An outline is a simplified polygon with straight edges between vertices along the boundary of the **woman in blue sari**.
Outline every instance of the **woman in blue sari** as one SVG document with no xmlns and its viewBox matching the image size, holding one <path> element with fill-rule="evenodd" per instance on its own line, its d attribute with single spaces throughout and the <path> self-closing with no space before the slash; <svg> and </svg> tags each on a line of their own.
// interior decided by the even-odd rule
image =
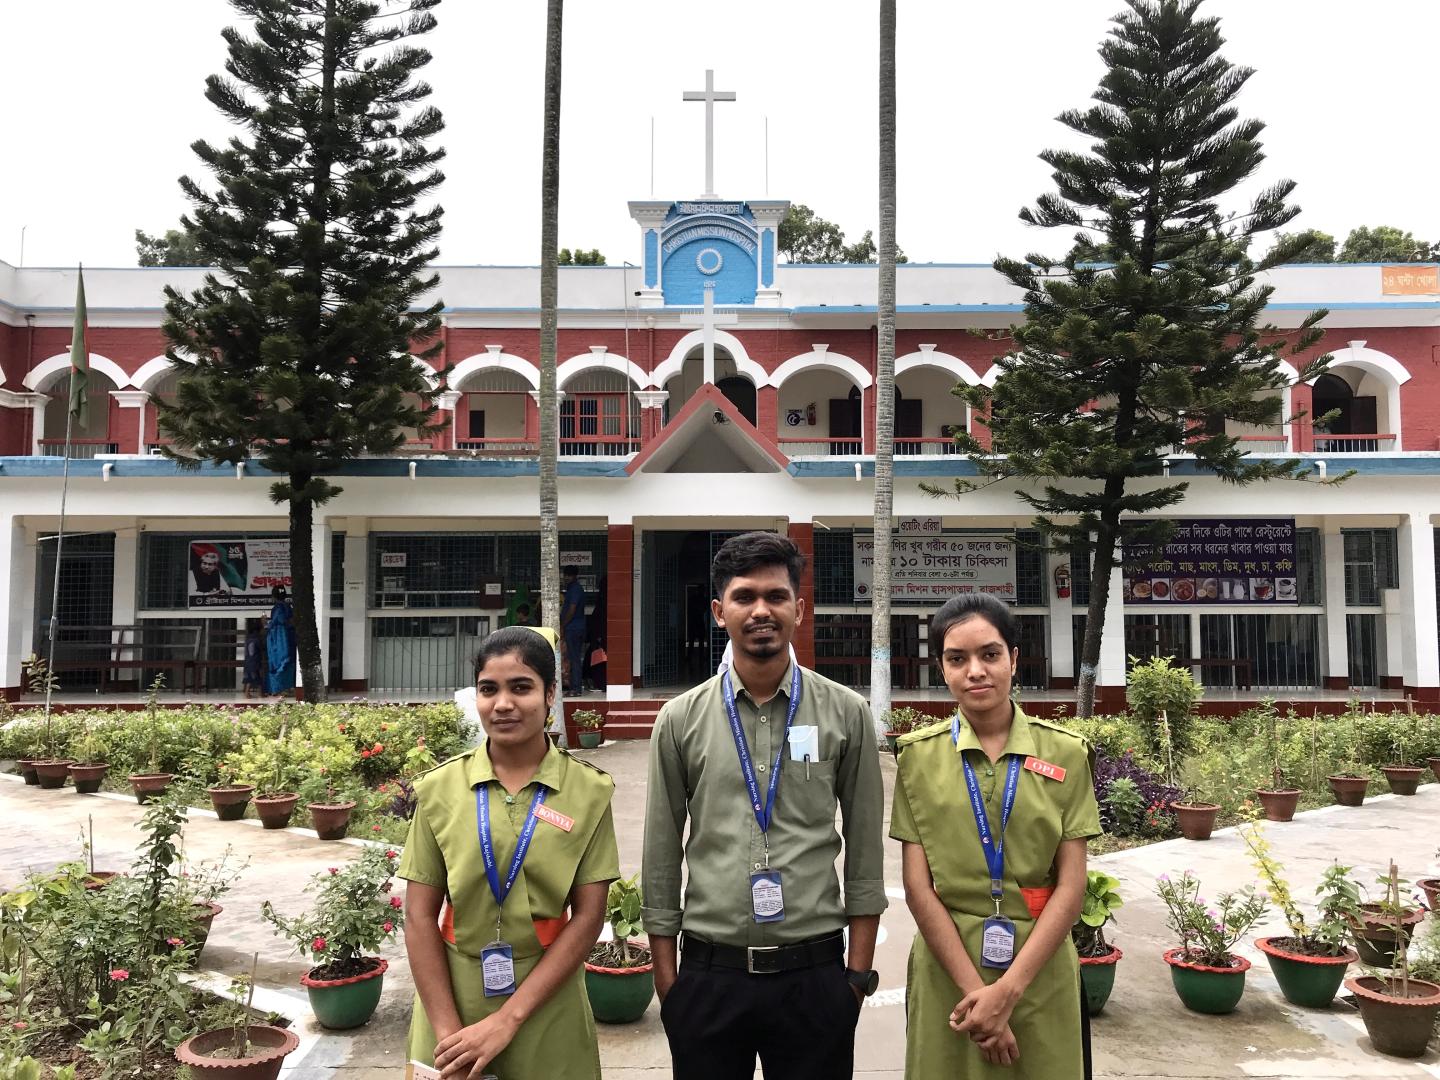
<svg viewBox="0 0 1440 1080">
<path fill-rule="evenodd" d="M 284 587 L 277 586 L 271 591 L 274 604 L 270 613 L 266 638 L 268 669 L 266 677 L 266 692 L 272 695 L 283 695 L 293 690 L 296 683 L 296 642 L 293 619 L 293 610 Z"/>
</svg>

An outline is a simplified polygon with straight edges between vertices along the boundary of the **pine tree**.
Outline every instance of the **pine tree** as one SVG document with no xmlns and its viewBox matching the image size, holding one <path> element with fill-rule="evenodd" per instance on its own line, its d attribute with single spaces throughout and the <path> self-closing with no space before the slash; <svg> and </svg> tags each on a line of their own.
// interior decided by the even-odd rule
<svg viewBox="0 0 1440 1080">
<path fill-rule="evenodd" d="M 1091 715 L 1111 578 L 1122 543 L 1160 544 L 1174 526 L 1156 515 L 1183 502 L 1189 484 L 1164 480 L 1168 456 L 1193 453 L 1199 471 L 1238 485 L 1311 475 L 1298 460 L 1250 458 L 1223 424 L 1280 425 L 1283 354 L 1309 351 L 1319 339 L 1323 309 L 1309 314 L 1288 341 L 1261 321 L 1271 290 L 1256 275 L 1288 261 L 1313 238 L 1301 233 L 1252 262 L 1246 253 L 1257 235 L 1282 227 L 1300 211 L 1286 204 L 1295 184 L 1285 180 L 1261 191 L 1245 213 L 1220 204 L 1262 164 L 1261 121 L 1239 119 L 1234 101 L 1253 72 L 1225 60 L 1217 19 L 1197 17 L 1200 0 L 1129 0 L 1100 49 L 1106 70 L 1090 108 L 1062 113 L 1060 122 L 1091 141 L 1089 151 L 1051 150 L 1040 155 L 1054 170 L 1056 189 L 1019 215 L 1031 225 L 1078 228 L 1071 252 L 1059 265 L 1039 255 L 995 261 L 995 268 L 1025 293 L 1025 322 L 1013 330 L 1019 350 L 1002 361 L 993 392 L 977 386 L 962 391 L 972 407 L 982 411 L 991 398 L 991 450 L 966 435 L 959 440 L 986 480 L 956 483 L 959 491 L 1020 479 L 1016 494 L 1036 511 L 1035 524 L 1057 550 L 1089 556 L 1091 588 L 1077 689 L 1078 712 Z M 1303 380 L 1323 371 L 1324 357 L 1301 370 Z"/>
<path fill-rule="evenodd" d="M 231 0 L 236 12 L 253 23 L 250 35 L 234 27 L 225 30 L 228 76 L 208 78 L 206 97 L 238 130 L 226 145 L 192 144 L 217 185 L 212 191 L 186 176 L 180 182 L 193 210 L 181 223 L 206 264 L 218 268 L 189 296 L 167 288 L 165 331 L 180 375 L 173 407 L 158 401 L 161 427 L 180 447 L 220 464 L 254 460 L 280 477 L 271 487 L 272 500 L 287 507 L 299 662 L 307 700 L 323 700 L 324 688 L 314 594 L 314 509 L 341 492 L 329 477 L 357 456 L 393 452 L 405 441 L 404 428 L 433 430 L 434 393 L 414 359 L 438 355 L 441 301 L 424 301 L 438 278 L 425 275 L 440 228 L 441 207 L 416 208 L 444 179 L 435 166 L 445 152 L 426 143 L 444 128 L 439 111 L 424 104 L 431 88 L 415 77 L 430 55 L 409 41 L 433 29 L 435 0 Z"/>
</svg>

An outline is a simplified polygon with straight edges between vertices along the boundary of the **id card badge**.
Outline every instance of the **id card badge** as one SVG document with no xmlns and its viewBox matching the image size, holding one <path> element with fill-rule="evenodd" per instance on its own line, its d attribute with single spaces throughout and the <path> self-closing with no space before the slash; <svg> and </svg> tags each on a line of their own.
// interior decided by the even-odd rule
<svg viewBox="0 0 1440 1080">
<path fill-rule="evenodd" d="M 1002 970 L 1007 969 L 1013 961 L 1015 953 L 1016 929 L 1014 923 L 1000 914 L 988 918 L 984 921 L 981 955 L 983 967 Z"/>
<path fill-rule="evenodd" d="M 791 761 L 803 761 L 807 759 L 812 762 L 819 760 L 819 750 L 818 727 L 814 725 L 801 725 L 791 727 L 788 737 Z"/>
<path fill-rule="evenodd" d="M 784 917 L 783 889 L 781 875 L 778 871 L 768 870 L 754 873 L 750 878 L 753 917 L 756 923 L 770 923 L 783 921 Z"/>
<path fill-rule="evenodd" d="M 496 941 L 486 946 L 481 952 L 481 962 L 484 997 L 507 996 L 515 992 L 515 979 L 512 949 L 508 944 Z"/>
</svg>

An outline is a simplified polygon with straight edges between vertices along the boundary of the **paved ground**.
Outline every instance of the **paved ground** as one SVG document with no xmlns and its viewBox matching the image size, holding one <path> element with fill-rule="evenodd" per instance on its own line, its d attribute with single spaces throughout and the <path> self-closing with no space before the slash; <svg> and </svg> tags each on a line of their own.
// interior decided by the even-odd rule
<svg viewBox="0 0 1440 1080">
<path fill-rule="evenodd" d="M 1440 1077 L 1440 1054 L 1410 1064 L 1374 1054 L 1357 1015 L 1343 1003 L 1323 1012 L 1301 1010 L 1283 1001 L 1258 951 L 1241 1008 L 1229 1017 L 1203 1017 L 1180 1006 L 1159 955 L 1169 946 L 1160 905 L 1150 892 L 1155 875 L 1194 869 L 1210 895 L 1254 880 L 1239 838 L 1226 830 L 1207 843 L 1173 841 L 1102 857 L 1097 863 L 1122 880 L 1127 903 L 1114 938 L 1125 951 L 1114 998 L 1094 1027 L 1097 1077 L 1236 1077 L 1405 1078 Z M 192 858 L 212 858 L 230 843 L 252 863 L 226 898 L 203 958 L 203 969 L 218 976 L 247 968 L 251 951 L 261 951 L 259 1004 L 293 1016 L 304 1040 L 284 1075 L 291 1080 L 394 1080 L 401 1064 L 412 991 L 402 950 L 395 950 L 379 1013 L 367 1027 L 351 1034 L 326 1034 L 313 1027 L 298 978 L 306 965 L 269 934 L 256 915 L 262 898 L 289 909 L 301 905 L 300 891 L 309 875 L 351 854 L 344 845 L 322 843 L 300 830 L 268 834 L 252 824 L 219 823 L 207 812 L 194 811 L 186 844 Z M 1392 856 L 1409 879 L 1440 873 L 1435 847 L 1440 833 L 1440 785 L 1427 785 L 1416 798 L 1380 797 L 1355 810 L 1332 807 L 1302 815 L 1294 823 L 1267 828 L 1273 848 L 1286 866 L 1297 896 L 1308 897 L 1323 867 L 1334 857 L 1356 865 L 1360 880 L 1374 879 Z M 75 857 L 88 814 L 94 817 L 98 867 L 121 869 L 131 857 L 140 809 L 129 799 L 78 797 L 72 791 L 42 792 L 7 776 L 0 783 L 0 853 L 0 884 L 12 883 L 22 872 Z M 898 844 L 887 849 L 886 879 L 894 884 L 877 957 L 882 989 L 863 1012 L 857 1044 L 857 1076 L 877 1080 L 902 1077 L 904 1034 L 903 990 L 906 956 L 915 929 L 901 897 Z M 624 873 L 639 869 L 646 743 L 613 743 L 585 755 L 617 776 L 616 821 Z M 601 1028 L 601 1051 L 607 1079 L 656 1080 L 669 1076 L 668 1059 L 655 1005 L 637 1025 Z M 895 774 L 892 761 L 883 758 L 887 789 Z M 1272 918 L 1267 933 L 1283 926 Z"/>
</svg>

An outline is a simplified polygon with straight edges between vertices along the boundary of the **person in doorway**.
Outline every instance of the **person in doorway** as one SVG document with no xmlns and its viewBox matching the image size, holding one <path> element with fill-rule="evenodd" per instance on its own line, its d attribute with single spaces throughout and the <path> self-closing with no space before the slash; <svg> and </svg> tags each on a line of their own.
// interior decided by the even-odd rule
<svg viewBox="0 0 1440 1080">
<path fill-rule="evenodd" d="M 568 676 L 565 685 L 565 694 L 572 696 L 584 693 L 584 683 L 586 622 L 585 607 L 585 591 L 578 578 L 578 566 L 567 565 L 562 568 L 563 586 L 560 622 L 563 637 L 565 670 Z"/>
<path fill-rule="evenodd" d="M 855 1027 L 865 995 L 875 992 L 878 978 L 872 967 L 880 914 L 886 906 L 883 877 L 883 791 L 878 752 L 868 706 L 859 695 L 792 662 L 789 645 L 806 612 L 798 591 L 805 558 L 789 539 L 770 532 L 751 532 L 729 539 L 713 558 L 713 618 L 729 634 L 734 662 L 711 679 L 664 705 L 651 740 L 643 863 L 644 921 L 653 954 L 656 986 L 677 1080 L 751 1080 L 758 1056 L 768 1080 L 826 1080 L 852 1076 Z M 837 803 L 843 817 L 844 885 L 834 869 L 843 844 L 835 825 Z"/>
<path fill-rule="evenodd" d="M 515 608 L 515 621 L 513 625 L 522 626 L 535 626 L 530 605 L 527 603 L 522 603 Z"/>
<path fill-rule="evenodd" d="M 266 635 L 266 654 L 268 665 L 266 680 L 266 692 L 271 695 L 284 695 L 292 691 L 296 684 L 296 644 L 293 607 L 284 586 L 275 586 L 272 590 L 272 605 Z"/>
<path fill-rule="evenodd" d="M 930 654 L 939 658 L 943 679 L 959 705 L 953 718 L 900 738 L 890 835 L 901 842 L 905 896 L 920 933 L 912 944 L 907 983 L 906 1078 L 921 1080 L 939 1076 L 1017 1080 L 1079 1080 L 1088 1075 L 1077 955 L 1069 933 L 1082 908 L 1086 884 L 1086 840 L 1101 833 L 1088 744 L 1059 725 L 1029 718 L 1009 697 L 1019 657 L 1017 620 L 1005 604 L 987 593 L 953 596 L 930 621 Z"/>
<path fill-rule="evenodd" d="M 606 645 L 608 611 L 607 607 L 608 575 L 602 575 L 599 579 L 595 603 L 587 622 L 588 635 L 585 647 L 586 670 L 591 688 L 603 693 L 606 689 L 608 676 L 607 671 L 608 657 Z"/>
<path fill-rule="evenodd" d="M 243 674 L 242 679 L 243 693 L 246 698 L 263 695 L 264 691 L 265 670 L 264 651 L 262 646 L 261 621 L 257 618 L 246 619 L 246 634 L 243 651 Z"/>
<path fill-rule="evenodd" d="M 407 880 L 405 942 L 417 993 L 409 1033 L 407 1058 L 434 1065 L 447 1080 L 493 1073 L 501 1077 L 597 1080 L 601 1074 L 595 1027 L 584 983 L 583 964 L 603 927 L 609 883 L 620 875 L 611 805 L 614 783 L 606 773 L 550 745 L 544 729 L 556 691 L 554 633 L 546 629 L 509 626 L 486 637 L 475 660 L 477 701 L 485 743 L 424 774 L 415 784 L 416 808 L 397 875 Z"/>
</svg>

